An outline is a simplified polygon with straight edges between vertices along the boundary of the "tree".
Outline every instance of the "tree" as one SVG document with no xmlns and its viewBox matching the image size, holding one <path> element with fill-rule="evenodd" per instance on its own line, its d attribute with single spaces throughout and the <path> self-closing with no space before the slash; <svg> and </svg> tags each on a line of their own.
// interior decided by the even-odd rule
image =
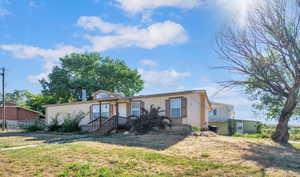
<svg viewBox="0 0 300 177">
<path fill-rule="evenodd" d="M 55 104 L 57 100 L 52 96 L 40 94 L 32 94 L 28 92 L 26 95 L 26 102 L 25 107 L 26 107 L 33 110 L 38 111 L 44 114 L 45 114 L 45 108 L 43 106 L 47 104 Z"/>
<path fill-rule="evenodd" d="M 14 90 L 14 91 L 10 93 L 6 93 L 5 96 L 7 102 L 10 102 L 18 105 L 22 105 L 26 104 L 26 94 L 30 93 L 29 92 L 25 90 Z"/>
<path fill-rule="evenodd" d="M 288 122 L 297 109 L 300 97 L 299 93 L 300 85 L 300 52 L 299 33 L 300 23 L 299 2 L 295 0 L 291 1 L 281 0 L 267 0 L 263 1 L 257 1 L 260 3 L 249 13 L 248 24 L 243 28 L 230 27 L 220 34 L 220 38 L 218 40 L 219 52 L 227 65 L 221 68 L 242 74 L 242 79 L 229 81 L 225 82 L 225 86 L 241 86 L 246 88 L 247 93 L 259 100 L 261 108 L 269 111 L 269 116 L 278 118 L 277 130 L 272 134 L 272 139 L 277 142 L 283 143 L 287 143 L 289 138 L 288 127 Z"/>
<path fill-rule="evenodd" d="M 7 101 L 15 104 L 22 107 L 27 108 L 44 113 L 45 113 L 45 108 L 44 110 L 43 105 L 50 104 L 54 104 L 56 103 L 56 99 L 52 96 L 45 95 L 41 94 L 33 94 L 26 90 L 16 90 L 14 91 L 6 94 L 6 99 Z"/>
<path fill-rule="evenodd" d="M 113 92 L 121 93 L 127 96 L 131 96 L 143 89 L 143 82 L 140 75 L 137 70 L 130 69 L 123 61 L 107 57 L 103 57 L 96 53 L 84 54 L 74 54 L 68 55 L 63 58 L 60 58 L 61 63 L 61 67 L 56 66 L 48 76 L 49 80 L 42 79 L 40 82 L 43 88 L 42 94 L 50 95 L 56 98 L 59 103 L 68 102 L 81 99 L 82 89 L 86 89 L 90 100 L 93 92 L 101 89 Z"/>
</svg>

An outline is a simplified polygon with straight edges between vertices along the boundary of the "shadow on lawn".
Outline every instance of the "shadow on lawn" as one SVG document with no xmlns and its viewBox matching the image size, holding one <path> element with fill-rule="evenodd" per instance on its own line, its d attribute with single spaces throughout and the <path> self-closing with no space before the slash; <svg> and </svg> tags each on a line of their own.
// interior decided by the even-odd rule
<svg viewBox="0 0 300 177">
<path fill-rule="evenodd" d="M 300 173 L 300 150 L 295 148 L 290 145 L 280 145 L 276 146 L 259 144 L 255 143 L 250 143 L 249 145 L 249 149 L 246 149 L 252 154 L 247 154 L 242 157 L 246 160 L 256 161 L 254 162 L 256 162 L 264 168 L 278 168 L 284 170 L 288 170 L 293 171 L 297 173 Z"/>
<path fill-rule="evenodd" d="M 164 150 L 184 140 L 188 135 L 186 134 L 177 134 L 157 133 L 150 133 L 152 134 L 138 135 L 130 135 L 126 136 L 118 134 L 99 138 L 96 139 L 96 141 L 103 143 L 120 145 L 125 146 L 136 147 L 140 147 L 157 150 Z"/>
<path fill-rule="evenodd" d="M 74 142 L 81 141 L 89 141 L 102 143 L 120 145 L 125 146 L 138 147 L 142 147 L 150 149 L 159 150 L 163 150 L 168 148 L 171 146 L 176 144 L 181 141 L 185 139 L 188 135 L 187 133 L 164 133 L 158 132 L 149 134 L 141 135 L 123 135 L 122 133 L 118 134 L 113 134 L 108 136 L 98 137 L 90 137 L 86 134 L 63 133 L 53 132 L 12 132 L 8 132 L 4 133 L 0 133 L 0 137 L 20 137 L 24 138 L 24 141 L 30 141 L 35 142 L 39 141 L 48 144 L 61 144 Z"/>
<path fill-rule="evenodd" d="M 17 137 L 24 138 L 24 141 L 30 141 L 34 142 L 36 141 L 40 141 L 44 143 L 50 143 L 56 141 L 61 141 L 71 139 L 77 139 L 82 137 L 86 137 L 88 135 L 80 134 L 68 133 L 50 132 L 20 132 L 16 131 L 14 132 L 1 132 L 0 134 L 0 138 L 2 137 L 6 138 L 13 137 Z"/>
</svg>

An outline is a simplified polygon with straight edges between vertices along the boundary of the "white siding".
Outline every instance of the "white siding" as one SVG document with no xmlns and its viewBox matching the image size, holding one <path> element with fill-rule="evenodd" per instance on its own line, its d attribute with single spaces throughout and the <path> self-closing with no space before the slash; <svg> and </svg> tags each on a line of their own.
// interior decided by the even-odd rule
<svg viewBox="0 0 300 177">
<path fill-rule="evenodd" d="M 216 104 L 212 103 L 212 112 L 210 113 L 209 114 L 209 121 L 225 121 L 229 119 L 233 118 L 233 107 L 228 105 Z M 216 113 L 218 114 L 214 115 L 213 112 L 213 110 L 216 109 Z"/>
<path fill-rule="evenodd" d="M 153 105 L 156 107 L 160 107 L 162 109 L 161 110 L 165 111 L 165 103 L 167 99 L 174 97 L 186 97 L 187 99 L 187 118 L 183 118 L 183 124 L 186 124 L 197 127 L 200 127 L 200 98 L 199 93 L 191 93 L 189 94 L 177 95 L 173 96 L 169 96 L 151 97 L 141 98 L 133 99 L 133 101 L 143 101 L 145 104 L 145 109 L 149 110 L 152 104 Z"/>
</svg>

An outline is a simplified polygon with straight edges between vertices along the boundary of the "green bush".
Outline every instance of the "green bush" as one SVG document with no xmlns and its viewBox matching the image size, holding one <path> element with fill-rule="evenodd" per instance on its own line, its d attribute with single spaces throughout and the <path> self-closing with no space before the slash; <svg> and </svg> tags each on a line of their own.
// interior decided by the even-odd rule
<svg viewBox="0 0 300 177">
<path fill-rule="evenodd" d="M 130 126 L 131 131 L 134 131 L 138 133 L 144 134 L 152 130 L 159 129 L 164 129 L 167 127 L 171 127 L 171 119 L 165 116 L 162 116 L 158 113 L 162 112 L 160 111 L 160 107 L 155 108 L 152 104 L 151 107 L 149 111 L 142 109 L 141 115 L 135 119 L 129 121 L 128 126 L 129 128 Z"/>
<path fill-rule="evenodd" d="M 76 132 L 81 130 L 80 125 L 79 127 L 80 122 L 86 115 L 85 113 L 81 112 L 77 113 L 79 114 L 70 115 L 72 114 L 67 114 L 67 116 L 66 116 L 61 124 L 60 123 L 58 119 L 58 115 L 54 118 L 48 126 L 48 131 L 52 131 L 67 132 Z"/>
<path fill-rule="evenodd" d="M 64 120 L 64 121 L 61 126 L 60 131 L 63 132 L 73 132 L 80 131 L 81 129 L 79 125 L 81 120 L 85 117 L 85 114 L 81 112 L 82 113 L 80 113 L 76 115 L 72 116 L 69 113 L 67 116 Z"/>
<path fill-rule="evenodd" d="M 21 126 L 21 128 L 25 130 L 25 131 L 32 132 L 39 131 L 43 131 L 45 130 L 47 126 L 46 125 L 46 120 L 44 119 L 38 118 L 36 118 L 32 121 L 33 122 L 28 125 Z"/>
<path fill-rule="evenodd" d="M 270 126 L 261 124 L 258 130 L 258 133 L 256 134 L 235 134 L 234 136 L 238 137 L 253 138 L 270 138 L 274 131 L 275 131 L 276 127 L 274 126 Z M 289 128 L 290 140 L 296 141 L 300 140 L 300 128 L 298 127 L 291 127 Z"/>
<path fill-rule="evenodd" d="M 55 117 L 56 118 L 53 118 L 48 126 L 48 131 L 58 131 L 61 127 L 60 122 L 59 124 L 58 115 L 59 117 L 58 113 Z"/>
</svg>

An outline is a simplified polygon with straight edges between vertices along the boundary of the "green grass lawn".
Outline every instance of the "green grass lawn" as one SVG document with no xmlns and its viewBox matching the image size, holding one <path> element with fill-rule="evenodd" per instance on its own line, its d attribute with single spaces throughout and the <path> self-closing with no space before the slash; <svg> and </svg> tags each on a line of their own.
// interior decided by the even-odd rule
<svg viewBox="0 0 300 177">
<path fill-rule="evenodd" d="M 46 176 L 50 175 L 57 176 L 100 176 L 225 176 L 262 176 L 262 172 L 260 169 L 243 167 L 236 165 L 227 165 L 205 161 L 205 159 L 200 159 L 186 158 L 167 155 L 156 152 L 149 152 L 135 148 L 129 149 L 108 148 L 94 147 L 92 143 L 67 143 L 69 144 L 49 145 L 43 145 L 39 147 L 25 149 L 13 151 L 7 151 L 0 154 L 0 161 L 1 166 L 6 168 L 0 170 L 0 176 L 13 176 L 20 174 L 27 176 Z"/>
<path fill-rule="evenodd" d="M 300 163 L 300 157 L 298 152 L 286 147 L 277 146 L 266 140 L 251 140 L 243 138 L 225 137 L 220 136 L 214 137 L 199 137 L 163 134 L 125 136 L 120 134 L 111 136 L 84 141 L 71 142 L 62 144 L 49 144 L 47 143 L 56 140 L 84 137 L 84 135 L 72 134 L 26 133 L 0 135 L 0 146 L 5 147 L 13 147 L 28 144 L 36 144 L 39 146 L 22 149 L 6 151 L 0 151 L 0 176 L 24 176 L 28 177 L 33 176 L 49 176 L 72 177 L 99 176 L 107 177 L 146 176 L 242 176 L 292 176 L 296 174 L 300 175 L 300 171 L 296 165 Z M 281 153 L 287 151 L 288 154 Z"/>
</svg>

